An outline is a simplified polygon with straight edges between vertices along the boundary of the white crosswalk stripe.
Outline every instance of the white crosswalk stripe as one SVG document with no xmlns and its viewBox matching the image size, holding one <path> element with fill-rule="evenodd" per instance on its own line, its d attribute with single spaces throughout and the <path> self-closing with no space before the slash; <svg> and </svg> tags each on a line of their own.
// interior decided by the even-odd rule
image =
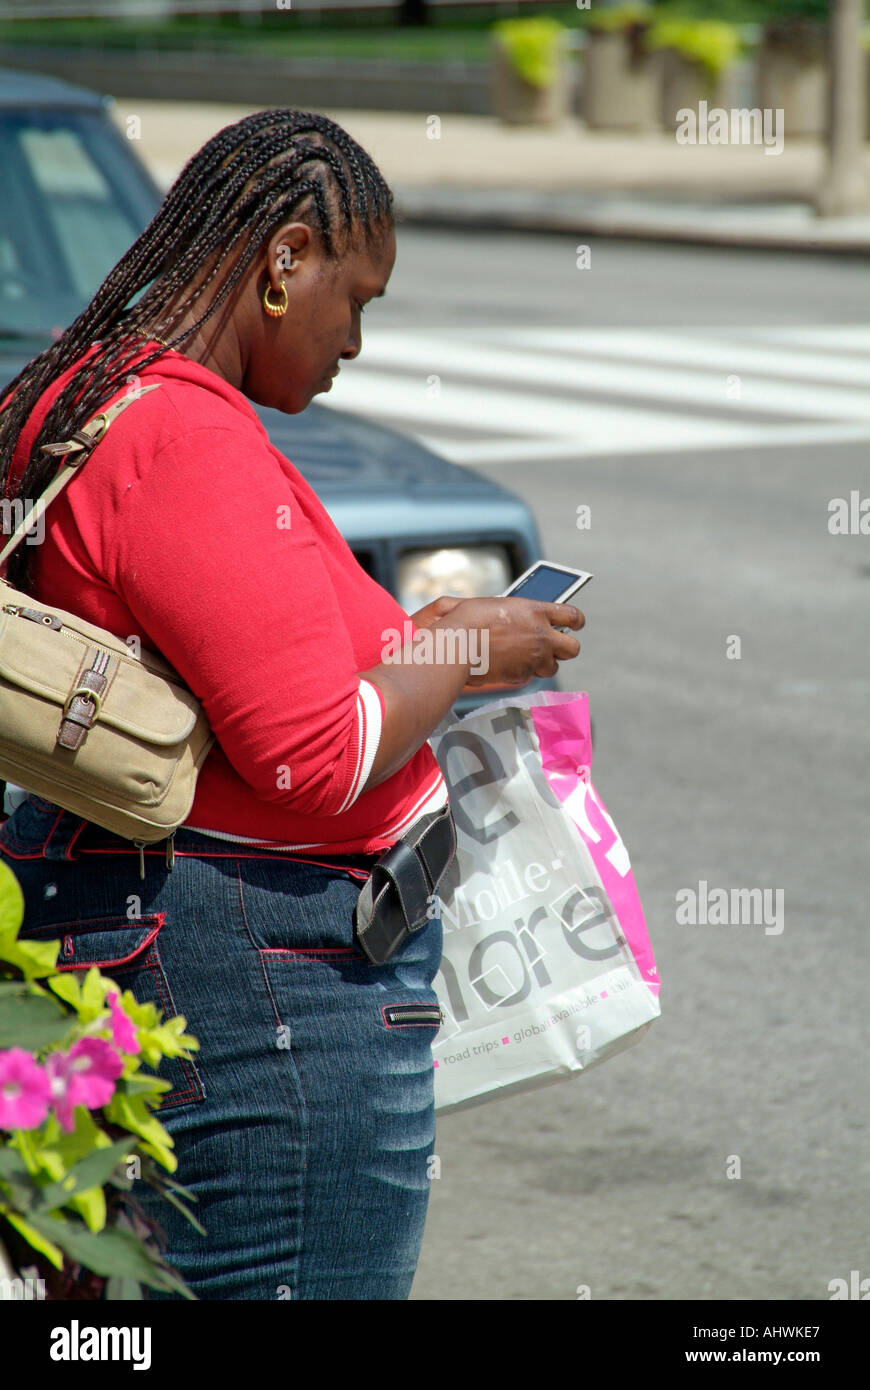
<svg viewBox="0 0 870 1390">
<path fill-rule="evenodd" d="M 870 328 L 862 325 L 821 325 L 813 327 L 631 328 L 466 328 L 430 330 L 368 329 L 360 360 L 345 364 L 326 402 L 330 407 L 355 411 L 403 428 L 456 463 L 493 463 L 533 459 L 870 440 Z"/>
</svg>

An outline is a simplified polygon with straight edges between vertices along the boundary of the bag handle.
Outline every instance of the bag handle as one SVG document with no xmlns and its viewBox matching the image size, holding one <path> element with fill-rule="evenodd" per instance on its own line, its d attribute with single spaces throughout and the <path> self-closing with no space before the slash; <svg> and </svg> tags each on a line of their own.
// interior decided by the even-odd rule
<svg viewBox="0 0 870 1390">
<path fill-rule="evenodd" d="M 19 525 L 11 534 L 8 542 L 0 553 L 0 570 L 4 566 L 6 559 L 23 539 L 26 532 L 43 514 L 49 504 L 66 485 L 80 466 L 87 461 L 97 444 L 103 439 L 112 421 L 136 399 L 157 388 L 163 383 L 158 383 L 130 390 L 116 402 L 90 419 L 66 441 L 41 446 L 41 451 L 54 456 L 63 456 L 63 464 L 57 475 L 51 481 L 37 500 L 30 515 L 24 517 Z"/>
</svg>

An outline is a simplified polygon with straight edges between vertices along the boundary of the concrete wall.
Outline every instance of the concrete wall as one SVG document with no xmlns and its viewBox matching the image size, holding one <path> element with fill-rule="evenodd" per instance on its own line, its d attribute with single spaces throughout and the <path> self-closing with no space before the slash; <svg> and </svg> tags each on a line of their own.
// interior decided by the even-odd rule
<svg viewBox="0 0 870 1390">
<path fill-rule="evenodd" d="M 244 105 L 387 110 L 432 113 L 492 114 L 489 63 L 434 63 L 307 58 L 257 59 L 191 53 L 86 51 L 0 45 L 0 65 L 48 74 L 119 97 L 144 99 L 218 101 Z M 570 104 L 578 112 L 576 83 Z M 579 71 L 579 61 L 570 66 L 575 76 Z"/>
</svg>

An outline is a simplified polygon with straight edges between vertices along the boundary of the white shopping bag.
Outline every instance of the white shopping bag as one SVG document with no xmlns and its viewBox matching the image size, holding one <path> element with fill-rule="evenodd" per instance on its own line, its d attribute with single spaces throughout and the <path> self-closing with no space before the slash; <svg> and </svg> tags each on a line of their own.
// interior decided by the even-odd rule
<svg viewBox="0 0 870 1390">
<path fill-rule="evenodd" d="M 450 724 L 443 722 L 429 739 L 448 785 L 457 832 L 457 854 L 438 892 L 445 944 L 435 987 L 446 1019 L 434 1042 L 436 1109 L 443 1112 L 550 1083 L 580 1072 L 638 1041 L 660 1014 L 658 975 L 626 849 L 590 779 L 591 747 L 586 693 L 541 692 L 531 697 L 507 697 Z"/>
</svg>

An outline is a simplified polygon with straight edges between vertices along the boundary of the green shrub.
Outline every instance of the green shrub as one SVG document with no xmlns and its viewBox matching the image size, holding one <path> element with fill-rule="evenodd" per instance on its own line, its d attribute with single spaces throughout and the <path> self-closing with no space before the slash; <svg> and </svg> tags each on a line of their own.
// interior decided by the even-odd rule
<svg viewBox="0 0 870 1390">
<path fill-rule="evenodd" d="M 0 1162 L 0 1271 L 20 1269 L 29 1260 L 60 1298 L 92 1296 L 85 1291 L 101 1285 L 106 1299 L 142 1299 L 142 1285 L 195 1297 L 178 1273 L 165 1263 L 152 1241 L 153 1230 L 132 1190 L 140 1179 L 183 1212 L 200 1233 L 206 1233 L 180 1198 L 196 1200 L 196 1195 L 160 1174 L 157 1165 L 173 1173 L 178 1166 L 171 1137 L 152 1112 L 171 1083 L 153 1073 L 162 1057 L 178 1057 L 199 1046 L 181 1016 L 164 1020 L 154 1003 L 141 1003 L 94 967 L 84 971 L 61 971 L 55 968 L 61 941 L 18 939 L 25 909 L 22 891 L 10 869 L 0 861 L 0 1082 Z"/>
<path fill-rule="evenodd" d="M 739 31 L 732 25 L 720 21 L 672 19 L 664 18 L 656 21 L 647 35 L 646 45 L 650 50 L 666 48 L 674 50 L 687 59 L 701 65 L 713 79 L 733 63 L 739 53 L 741 45 Z"/>
<path fill-rule="evenodd" d="M 628 3 L 614 8 L 597 11 L 590 11 L 586 27 L 594 31 L 603 32 L 611 32 L 627 29 L 638 24 L 647 24 L 653 21 L 655 12 L 651 5 L 640 3 Z"/>
<path fill-rule="evenodd" d="M 520 77 L 533 86 L 545 89 L 552 86 L 557 79 L 559 62 L 563 47 L 563 37 L 566 32 L 565 27 L 553 19 L 537 18 L 501 20 L 492 25 L 492 30 L 497 42 L 503 46 L 514 69 Z"/>
</svg>

